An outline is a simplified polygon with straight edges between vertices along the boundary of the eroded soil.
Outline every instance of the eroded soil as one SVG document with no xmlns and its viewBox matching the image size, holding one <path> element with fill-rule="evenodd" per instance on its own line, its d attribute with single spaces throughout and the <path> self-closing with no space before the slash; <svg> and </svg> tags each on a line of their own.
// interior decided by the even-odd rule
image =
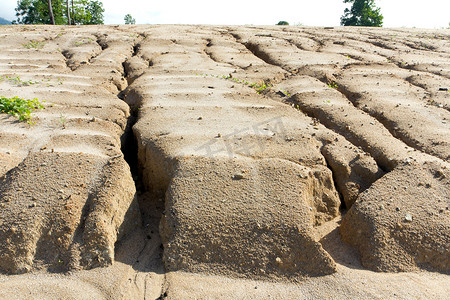
<svg viewBox="0 0 450 300">
<path fill-rule="evenodd" d="M 34 112 L 31 126 L 3 113 L 0 117 L 0 299 L 36 297 L 74 299 L 90 298 L 137 299 L 279 298 L 292 299 L 328 298 L 441 299 L 448 294 L 449 250 L 450 152 L 450 33 L 446 30 L 227 26 L 109 26 L 95 27 L 3 26 L 0 35 L 0 96 L 45 99 L 45 109 Z"/>
</svg>

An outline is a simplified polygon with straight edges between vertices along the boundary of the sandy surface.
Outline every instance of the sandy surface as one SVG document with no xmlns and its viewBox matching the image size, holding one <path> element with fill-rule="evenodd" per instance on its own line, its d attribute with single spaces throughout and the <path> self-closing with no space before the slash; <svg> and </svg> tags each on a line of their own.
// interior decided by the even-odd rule
<svg viewBox="0 0 450 300">
<path fill-rule="evenodd" d="M 356 28 L 322 28 L 287 26 L 163 26 L 2 26 L 0 33 L 0 96 L 45 99 L 45 109 L 34 112 L 32 126 L 1 113 L 0 117 L 0 299 L 436 299 L 446 299 L 450 293 L 449 275 L 450 129 L 450 34 L 448 30 Z"/>
</svg>

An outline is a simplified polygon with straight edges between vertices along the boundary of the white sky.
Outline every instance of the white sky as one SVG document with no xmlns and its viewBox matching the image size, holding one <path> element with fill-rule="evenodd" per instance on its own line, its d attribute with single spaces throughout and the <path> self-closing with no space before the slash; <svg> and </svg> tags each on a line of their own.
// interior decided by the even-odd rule
<svg viewBox="0 0 450 300">
<path fill-rule="evenodd" d="M 260 0 L 256 1 L 244 0 L 228 0 L 222 1 L 200 0 L 162 0 L 157 1 L 145 0 L 102 0 L 105 10 L 105 24 L 123 24 L 125 14 L 130 13 L 136 20 L 137 24 L 219 24 L 242 25 L 248 24 L 261 25 L 273 25 L 282 20 L 287 21 L 292 25 L 300 23 L 309 26 L 338 26 L 344 10 L 348 5 L 341 0 Z M 400 27 L 437 28 L 448 27 L 450 20 L 450 0 L 376 0 L 376 5 L 381 8 L 381 12 L 384 17 L 384 27 Z M 9 20 L 15 19 L 15 13 L 14 9 L 17 5 L 17 0 L 0 0 L 0 16 Z"/>
</svg>

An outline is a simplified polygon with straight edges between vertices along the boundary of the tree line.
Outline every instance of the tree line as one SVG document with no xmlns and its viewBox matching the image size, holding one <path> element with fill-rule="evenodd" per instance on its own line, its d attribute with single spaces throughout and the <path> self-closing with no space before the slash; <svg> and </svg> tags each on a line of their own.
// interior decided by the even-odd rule
<svg viewBox="0 0 450 300">
<path fill-rule="evenodd" d="M 62 24 L 75 25 L 104 24 L 104 19 L 103 15 L 104 11 L 103 4 L 100 0 L 18 0 L 18 5 L 16 9 L 17 20 L 13 21 L 13 24 L 49 24 L 64 25 Z M 346 26 L 374 26 L 381 27 L 383 23 L 383 17 L 380 12 L 380 8 L 375 7 L 375 0 L 342 0 L 346 3 L 352 3 L 351 9 L 346 8 L 344 14 L 341 18 L 341 25 Z M 135 24 L 135 20 L 129 13 L 124 18 L 125 24 Z M 290 25 L 285 21 L 281 21 L 276 25 Z"/>
<path fill-rule="evenodd" d="M 344 10 L 344 14 L 341 18 L 341 25 L 346 26 L 361 26 L 382 27 L 383 21 L 383 16 L 381 15 L 380 8 L 376 7 L 374 0 L 344 0 L 344 3 L 352 3 L 351 9 L 347 8 Z M 275 25 L 289 25 L 288 21 L 280 21 Z"/>
<path fill-rule="evenodd" d="M 71 25 L 79 25 L 104 24 L 104 14 L 103 2 L 96 0 L 19 0 L 16 10 L 15 8 L 17 20 L 13 21 L 13 24 L 45 24 L 62 25 L 66 24 Z"/>
</svg>

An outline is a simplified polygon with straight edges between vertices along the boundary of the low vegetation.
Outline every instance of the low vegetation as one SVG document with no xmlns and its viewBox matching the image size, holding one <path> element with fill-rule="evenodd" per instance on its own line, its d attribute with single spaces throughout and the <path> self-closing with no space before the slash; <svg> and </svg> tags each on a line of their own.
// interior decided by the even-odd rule
<svg viewBox="0 0 450 300">
<path fill-rule="evenodd" d="M 23 48 L 24 47 L 27 49 L 42 49 L 45 44 L 45 43 L 37 41 L 30 41 L 29 43 L 23 44 Z"/>
<path fill-rule="evenodd" d="M 19 121 L 27 121 L 28 124 L 32 124 L 31 119 L 31 114 L 34 110 L 38 109 L 42 109 L 44 108 L 43 104 L 39 102 L 37 98 L 32 99 L 32 100 L 20 98 L 17 95 L 11 98 L 0 96 L 0 112 L 3 113 L 12 115 L 18 117 Z"/>
<path fill-rule="evenodd" d="M 237 83 L 239 83 L 254 88 L 257 94 L 260 94 L 267 90 L 268 90 L 274 86 L 272 85 L 267 83 L 263 80 L 261 80 L 257 82 L 249 82 L 249 81 L 233 77 L 231 74 L 227 75 L 220 75 L 204 74 L 200 74 L 196 73 L 197 76 L 210 77 L 227 80 L 231 80 Z M 281 89 L 277 90 L 285 96 L 291 96 L 287 92 Z"/>
<path fill-rule="evenodd" d="M 17 86 L 21 87 L 44 83 L 48 86 L 62 85 L 65 79 L 61 78 L 56 78 L 55 82 L 54 80 L 53 82 L 50 78 L 44 79 L 39 80 L 41 81 L 29 80 L 25 80 L 21 79 L 19 75 L 15 76 L 16 77 L 12 76 L 4 75 L 6 76 L 0 76 L 0 82 L 4 80 L 5 80 L 14 85 Z"/>
</svg>

